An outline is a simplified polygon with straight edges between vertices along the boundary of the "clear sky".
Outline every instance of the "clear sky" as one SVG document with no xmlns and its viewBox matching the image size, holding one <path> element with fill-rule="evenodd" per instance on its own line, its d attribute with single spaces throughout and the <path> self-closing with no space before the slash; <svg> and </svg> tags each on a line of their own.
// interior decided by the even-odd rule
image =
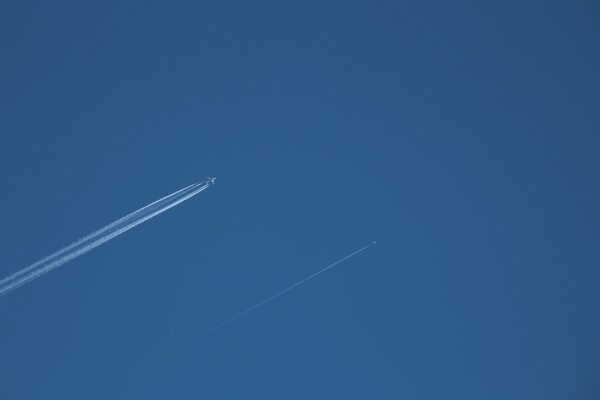
<svg viewBox="0 0 600 400">
<path fill-rule="evenodd" d="M 86 234 L 154 200 L 212 174 L 218 178 L 215 187 L 34 282 L 0 298 L 0 399 L 19 399 L 597 399 L 600 394 L 599 243 L 600 205 L 600 7 L 593 0 L 494 2 L 468 1 L 172 1 L 2 1 L 0 5 L 0 247 L 0 279 Z M 188 345 L 190 338 L 374 240 L 379 244 L 217 331 Z"/>
</svg>

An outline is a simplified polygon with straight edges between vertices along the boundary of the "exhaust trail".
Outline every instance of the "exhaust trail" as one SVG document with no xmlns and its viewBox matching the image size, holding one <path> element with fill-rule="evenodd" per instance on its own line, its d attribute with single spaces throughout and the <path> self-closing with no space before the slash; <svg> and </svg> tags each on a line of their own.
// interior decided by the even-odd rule
<svg viewBox="0 0 600 400">
<path fill-rule="evenodd" d="M 300 286 L 353 257 L 364 251 L 377 243 L 374 240 L 372 243 L 362 247 L 357 250 L 298 281 L 248 308 L 243 311 L 224 320 L 210 329 L 202 333 L 192 336 L 189 339 L 167 349 L 163 349 L 162 354 L 158 354 L 141 362 L 136 363 L 133 367 L 129 367 L 130 370 L 127 375 L 131 374 L 136 365 L 140 367 L 159 362 L 160 358 L 164 360 L 169 356 L 191 345 L 198 340 L 215 332 L 263 306 L 290 291 Z"/>
<path fill-rule="evenodd" d="M 286 293 L 318 276 L 340 264 L 347 260 L 364 251 L 377 243 L 373 242 L 365 246 L 334 262 L 312 274 L 298 281 L 284 289 L 257 303 L 237 314 L 223 321 L 209 330 L 194 338 L 190 343 L 200 338 L 208 335 L 230 324 L 240 318 L 250 313 L 272 301 Z"/>
<path fill-rule="evenodd" d="M 1 280 L 0 281 L 0 287 L 1 287 L 8 282 L 35 269 L 40 266 L 69 252 L 87 242 L 131 220 L 138 215 L 162 202 L 169 200 L 180 194 L 204 183 L 205 182 L 197 182 L 151 203 L 125 216 L 86 236 L 50 255 L 11 275 Z"/>
<path fill-rule="evenodd" d="M 203 191 L 213 184 L 208 181 L 202 181 L 188 186 L 149 204 L 102 228 L 62 249 L 7 277 L 0 281 L 0 296 L 5 294 L 78 257 L 116 237 L 142 223 L 164 212 Z"/>
</svg>

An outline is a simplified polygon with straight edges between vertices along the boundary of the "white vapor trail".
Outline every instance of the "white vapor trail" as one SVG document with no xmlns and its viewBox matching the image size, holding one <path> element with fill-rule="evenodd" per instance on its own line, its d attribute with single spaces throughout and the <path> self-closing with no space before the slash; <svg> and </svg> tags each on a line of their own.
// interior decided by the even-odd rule
<svg viewBox="0 0 600 400">
<path fill-rule="evenodd" d="M 14 279 L 35 269 L 39 266 L 48 262 L 71 251 L 75 248 L 95 238 L 128 221 L 137 216 L 141 213 L 158 204 L 194 187 L 201 185 L 203 182 L 195 183 L 162 198 L 139 209 L 107 225 L 52 254 L 11 275 L 1 280 L 0 281 L 0 288 L 9 281 L 13 281 Z"/>
<path fill-rule="evenodd" d="M 365 246 L 334 262 L 312 274 L 298 281 L 284 289 L 257 303 L 243 311 L 223 321 L 209 330 L 193 339 L 194 340 L 207 335 L 223 327 L 248 314 L 281 296 L 282 295 L 299 286 L 314 278 L 332 268 L 358 254 L 377 243 L 373 242 Z"/>
<path fill-rule="evenodd" d="M 165 357 L 177 351 L 189 346 L 198 340 L 232 323 L 238 319 L 252 312 L 286 293 L 331 269 L 349 259 L 364 251 L 377 243 L 374 240 L 373 242 L 363 247 L 334 262 L 285 288 L 239 313 L 234 315 L 208 330 L 203 333 L 193 336 L 191 338 L 184 342 L 172 347 L 164 352 L 163 357 Z M 151 360 L 147 360 L 139 365 L 147 365 L 153 361 Z"/>
<path fill-rule="evenodd" d="M 188 186 L 149 204 L 104 227 L 60 250 L 7 277 L 0 281 L 0 296 L 5 294 L 78 257 L 116 237 L 142 223 L 162 213 L 201 192 L 211 186 L 209 182 L 202 181 Z"/>
</svg>

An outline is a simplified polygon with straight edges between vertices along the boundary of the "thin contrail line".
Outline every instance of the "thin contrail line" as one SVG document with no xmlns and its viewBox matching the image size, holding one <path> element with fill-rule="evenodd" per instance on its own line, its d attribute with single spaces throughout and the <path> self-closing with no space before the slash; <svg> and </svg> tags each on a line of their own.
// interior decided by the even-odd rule
<svg viewBox="0 0 600 400">
<path fill-rule="evenodd" d="M 176 345 L 164 351 L 161 358 L 169 357 L 169 355 L 181 350 L 192 344 L 196 341 L 222 328 L 240 318 L 252 312 L 297 287 L 301 285 L 356 255 L 364 251 L 377 243 L 373 242 L 332 263 L 312 274 L 298 281 L 282 290 L 259 302 L 239 313 L 223 321 L 217 325 L 203 333 L 193 336 L 185 342 Z M 156 355 L 152 359 L 148 359 L 144 362 L 140 362 L 136 365 L 146 365 L 154 363 L 158 357 Z"/>
<path fill-rule="evenodd" d="M 9 281 L 11 281 L 35 269 L 39 266 L 48 262 L 71 251 L 75 248 L 85 243 L 130 220 L 142 212 L 150 208 L 191 188 L 200 185 L 205 182 L 198 182 L 179 190 L 149 204 L 113 222 L 78 240 L 69 245 L 38 261 L 25 268 L 10 275 L 1 280 L 0 281 L 0 288 Z"/>
<path fill-rule="evenodd" d="M 284 289 L 257 303 L 243 311 L 225 320 L 192 340 L 193 341 L 210 334 L 219 329 L 252 312 L 277 298 L 295 288 L 301 285 L 323 273 L 332 268 L 365 250 L 375 244 L 373 241 L 372 243 L 365 246 L 340 259 L 310 275 L 298 281 Z"/>
<path fill-rule="evenodd" d="M 131 229 L 140 224 L 162 213 L 201 192 L 210 186 L 212 186 L 206 182 L 191 185 L 144 207 L 99 230 L 83 239 L 52 255 L 39 262 L 35 263 L 24 270 L 18 272 L 6 278 L 0 282 L 0 295 L 3 295 L 76 258 Z M 135 219 L 113 232 L 108 234 L 107 232 L 121 224 L 136 217 L 142 210 L 146 210 L 153 205 L 182 193 L 192 187 L 191 192 L 182 197 L 178 198 L 176 201 L 168 202 L 149 214 L 145 215 L 139 219 Z M 49 262 L 53 258 L 58 258 L 53 261 Z M 77 248 L 79 245 L 84 247 Z"/>
</svg>

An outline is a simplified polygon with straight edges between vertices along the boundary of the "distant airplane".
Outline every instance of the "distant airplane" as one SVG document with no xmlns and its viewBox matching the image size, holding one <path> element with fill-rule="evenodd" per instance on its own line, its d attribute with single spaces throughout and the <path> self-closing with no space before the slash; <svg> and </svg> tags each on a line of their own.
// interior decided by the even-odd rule
<svg viewBox="0 0 600 400">
<path fill-rule="evenodd" d="M 207 180 L 210 185 L 214 185 L 216 178 L 217 177 L 207 177 Z"/>
</svg>

